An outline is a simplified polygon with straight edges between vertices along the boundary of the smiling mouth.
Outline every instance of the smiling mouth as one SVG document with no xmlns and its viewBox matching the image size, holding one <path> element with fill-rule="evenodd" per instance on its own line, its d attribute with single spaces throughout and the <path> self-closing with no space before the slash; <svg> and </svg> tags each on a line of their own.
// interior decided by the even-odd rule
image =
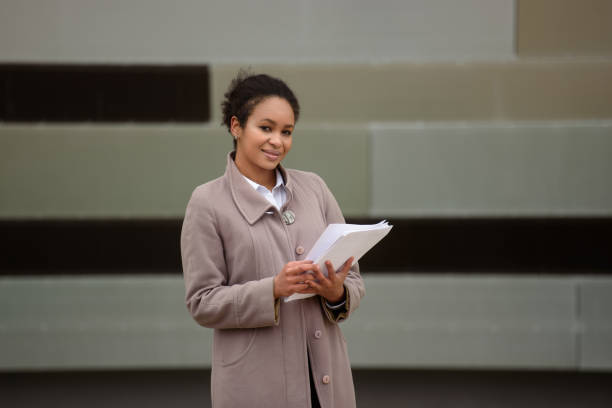
<svg viewBox="0 0 612 408">
<path fill-rule="evenodd" d="M 262 150 L 262 151 L 269 160 L 277 160 L 281 156 L 280 152 L 276 152 L 272 151 Z"/>
</svg>

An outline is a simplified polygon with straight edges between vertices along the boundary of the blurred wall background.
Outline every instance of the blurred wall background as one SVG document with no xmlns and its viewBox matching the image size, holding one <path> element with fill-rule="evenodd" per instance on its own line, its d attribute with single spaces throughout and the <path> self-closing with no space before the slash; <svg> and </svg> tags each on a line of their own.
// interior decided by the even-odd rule
<svg viewBox="0 0 612 408">
<path fill-rule="evenodd" d="M 333 190 L 349 222 L 373 222 L 387 217 L 397 228 L 361 262 L 368 292 L 359 311 L 343 327 L 354 369 L 359 406 L 609 406 L 612 401 L 612 181 L 612 4 L 604 0 L 532 0 L 288 1 L 0 0 L 0 218 L 2 246 L 0 265 L 0 380 L 3 395 L 16 406 L 138 405 L 149 406 L 208 404 L 211 330 L 197 327 L 185 311 L 178 242 L 183 211 L 193 187 L 222 174 L 231 139 L 220 126 L 220 101 L 229 82 L 241 66 L 285 78 L 301 100 L 302 114 L 286 166 L 318 172 Z"/>
</svg>

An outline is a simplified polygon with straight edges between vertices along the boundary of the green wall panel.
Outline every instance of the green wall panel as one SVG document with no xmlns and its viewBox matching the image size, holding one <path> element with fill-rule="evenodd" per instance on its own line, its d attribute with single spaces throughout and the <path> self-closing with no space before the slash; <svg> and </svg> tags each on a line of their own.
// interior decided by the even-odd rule
<svg viewBox="0 0 612 408">
<path fill-rule="evenodd" d="M 612 364 L 612 283 L 610 279 L 606 278 L 590 278 L 581 285 L 580 294 L 580 310 L 583 317 L 583 338 L 581 342 L 581 357 L 582 367 L 586 369 L 609 369 Z"/>
<path fill-rule="evenodd" d="M 295 132 L 292 150 L 285 160 L 285 164 L 289 167 L 315 172 L 323 178 L 339 203 L 345 216 L 363 216 L 368 213 L 370 192 L 370 151 L 369 132 L 366 127 L 323 127 L 319 128 L 309 127 L 302 128 L 298 125 Z"/>
<path fill-rule="evenodd" d="M 222 175 L 226 165 L 226 155 L 232 148 L 231 139 L 225 130 L 218 126 L 151 125 L 98 126 L 82 125 L 67 126 L 28 125 L 22 126 L 0 126 L 0 218 L 62 218 L 95 217 L 103 218 L 142 217 L 182 217 L 192 190 L 198 185 Z M 287 160 L 288 166 L 317 172 L 325 179 L 348 215 L 362 215 L 367 213 L 367 202 L 369 195 L 369 163 L 367 157 L 368 136 L 365 129 L 306 129 L 299 128 L 293 150 Z"/>
<path fill-rule="evenodd" d="M 194 186 L 223 173 L 225 154 L 231 149 L 231 140 L 218 130 L 197 126 L 39 126 L 0 126 L 0 218 L 21 217 L 177 217 L 183 215 L 185 206 Z"/>
<path fill-rule="evenodd" d="M 612 123 L 594 121 L 590 122 L 528 123 L 438 123 L 426 125 L 408 124 L 377 124 L 373 126 L 372 144 L 372 214 L 385 216 L 612 216 Z"/>
<path fill-rule="evenodd" d="M 344 333 L 349 340 L 350 360 L 361 367 L 379 368 L 384 367 L 543 368 L 575 369 L 575 335 L 574 328 L 576 303 L 572 280 L 564 278 L 546 278 L 510 276 L 440 276 L 381 275 L 365 275 L 367 293 L 355 317 L 346 321 Z"/>
<path fill-rule="evenodd" d="M 0 278 L 0 344 L 3 351 L 0 355 L 0 370 L 22 369 L 161 368 L 185 368 L 210 365 L 211 331 L 200 327 L 190 318 L 184 303 L 184 287 L 181 279 L 175 276 L 111 277 Z"/>
<path fill-rule="evenodd" d="M 612 361 L 609 357 L 609 326 L 612 316 L 608 300 L 612 283 L 611 278 L 522 276 L 514 275 L 441 275 L 433 276 L 365 274 L 366 295 L 356 313 L 342 325 L 353 366 L 363 368 L 411 368 L 612 370 Z M 0 370 L 23 370 L 125 368 L 182 368 L 210 366 L 212 330 L 200 327 L 190 317 L 184 303 L 183 279 L 178 275 L 126 276 L 0 277 Z M 605 337 L 595 337 L 598 328 L 606 330 Z"/>
</svg>

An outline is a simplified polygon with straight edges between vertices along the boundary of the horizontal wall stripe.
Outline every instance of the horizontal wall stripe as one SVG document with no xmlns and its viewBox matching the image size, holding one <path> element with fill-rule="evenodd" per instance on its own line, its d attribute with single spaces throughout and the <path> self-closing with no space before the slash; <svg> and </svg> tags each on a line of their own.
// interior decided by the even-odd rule
<svg viewBox="0 0 612 408">
<path fill-rule="evenodd" d="M 109 65 L 0 64 L 0 121 L 7 122 L 202 122 L 208 121 L 210 112 L 208 67 L 204 65 L 199 66 Z"/>
<path fill-rule="evenodd" d="M 228 151 L 232 149 L 231 135 L 218 124 L 204 126 L 180 124 L 154 125 L 0 125 L 0 218 L 69 218 L 178 218 L 183 216 L 187 202 L 195 187 L 222 175 L 225 170 Z M 357 126 L 336 128 L 302 126 L 298 125 L 293 137 L 295 144 L 285 161 L 289 167 L 316 172 L 326 181 L 346 215 L 367 215 L 370 192 L 369 134 L 367 128 Z M 337 152 L 342 152 L 344 159 L 339 162 Z"/>
<path fill-rule="evenodd" d="M 413 273 L 428 272 L 446 273 L 460 271 L 464 273 L 528 273 L 556 274 L 591 273 L 612 274 L 612 253 L 609 249 L 609 238 L 612 234 L 612 218 L 429 218 L 403 219 L 389 218 L 395 229 L 364 258 L 363 267 L 365 271 L 409 271 Z"/>
<path fill-rule="evenodd" d="M 138 0 L 84 3 L 80 0 L 47 0 L 42 3 L 20 0 L 3 0 L 0 16 L 0 61 L 89 62 L 140 63 L 153 61 L 159 63 L 201 63 L 236 62 L 248 64 L 265 61 L 292 63 L 308 61 L 324 62 L 424 59 L 507 59 L 513 57 L 513 0 L 461 0 L 413 1 L 380 0 L 376 2 L 343 0 L 291 0 L 287 1 L 261 0 L 255 3 L 235 0 L 209 0 L 205 1 L 177 0 L 173 2 Z"/>
<path fill-rule="evenodd" d="M 599 370 L 612 370 L 610 348 L 602 348 L 587 338 L 604 340 L 610 336 L 612 282 L 610 277 L 522 275 L 471 275 L 457 274 L 444 276 L 365 274 L 366 294 L 355 314 L 342 325 L 353 367 L 359 368 L 507 369 Z M 200 327 L 191 319 L 184 303 L 184 285 L 181 276 L 124 275 L 118 276 L 103 275 L 76 277 L 0 277 L 0 371 L 38 370 L 210 368 L 212 330 Z M 585 311 L 579 306 L 590 305 Z"/>
<path fill-rule="evenodd" d="M 361 407 L 369 408 L 382 407 L 396 408 L 410 405 L 420 407 L 468 407 L 472 408 L 553 406 L 557 408 L 574 408 L 578 407 L 607 408 L 612 405 L 612 372 L 587 373 L 552 370 L 533 371 L 465 370 L 364 369 L 354 368 L 352 373 L 355 386 L 356 399 Z M 105 370 L 30 372 L 10 372 L 0 373 L 0 388 L 5 404 L 10 407 L 31 407 L 40 406 L 42 400 L 48 408 L 108 407 L 119 408 L 145 407 L 150 408 L 182 407 L 195 406 L 203 408 L 211 408 L 210 383 L 211 369 L 165 369 L 161 370 Z M 92 393 L 97 396 L 92 403 Z"/>
<path fill-rule="evenodd" d="M 301 121 L 311 123 L 360 123 L 376 121 L 412 121 L 416 122 L 445 121 L 579 120 L 586 119 L 612 119 L 612 58 L 598 59 L 561 59 L 557 60 L 537 59 L 517 60 L 502 62 L 445 62 L 369 64 L 307 64 L 293 65 L 271 64 L 252 64 L 253 71 L 269 73 L 284 78 L 295 91 L 302 107 Z M 212 64 L 211 69 L 212 107 L 218 107 L 230 82 L 241 66 L 236 64 Z M 212 111 L 213 121 L 220 121 L 221 114 L 218 108 Z"/>
<path fill-rule="evenodd" d="M 394 272 L 419 274 L 461 272 L 467 274 L 490 273 L 570 275 L 578 273 L 612 275 L 612 252 L 609 244 L 612 233 L 612 218 L 527 218 L 471 219 L 467 218 L 393 219 L 389 221 L 394 225 L 393 231 L 359 262 L 364 273 Z M 152 220 L 6 220 L 0 221 L 0 244 L 5 255 L 0 258 L 0 275 L 34 275 L 143 274 L 178 274 L 181 270 L 179 239 L 180 240 L 181 219 Z M 349 218 L 347 222 L 362 223 L 375 223 L 380 219 L 362 218 Z"/>
<path fill-rule="evenodd" d="M 398 122 L 363 124 L 299 124 L 294 135 L 294 147 L 284 162 L 288 167 L 312 171 L 321 175 L 335 195 L 346 216 L 443 217 L 599 217 L 612 215 L 612 188 L 608 180 L 612 175 L 609 157 L 612 153 L 612 120 L 591 121 L 463 122 L 436 122 L 428 123 Z M 183 216 L 186 203 L 194 187 L 219 176 L 224 172 L 226 156 L 232 145 L 228 133 L 220 125 L 10 125 L 0 126 L 0 218 L 102 218 L 178 218 Z"/>
</svg>

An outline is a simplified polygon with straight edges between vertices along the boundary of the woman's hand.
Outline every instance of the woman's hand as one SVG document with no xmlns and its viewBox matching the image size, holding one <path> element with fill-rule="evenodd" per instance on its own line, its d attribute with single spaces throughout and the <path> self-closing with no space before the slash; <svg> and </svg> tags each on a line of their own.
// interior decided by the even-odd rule
<svg viewBox="0 0 612 408">
<path fill-rule="evenodd" d="M 305 261 L 295 261 L 287 263 L 283 268 L 279 274 L 274 277 L 274 298 L 285 297 L 309 288 L 307 281 L 309 282 L 315 279 L 313 274 L 306 271 L 313 271 L 313 262 L 304 260 Z"/>
<path fill-rule="evenodd" d="M 353 262 L 354 257 L 350 257 L 342 266 L 341 269 L 336 272 L 331 262 L 326 260 L 325 264 L 328 272 L 328 277 L 324 276 L 317 265 L 311 265 L 311 269 L 314 274 L 314 279 L 306 281 L 308 288 L 304 290 L 300 291 L 300 293 L 312 293 L 317 294 L 323 297 L 330 303 L 336 303 L 342 300 L 345 295 L 344 292 L 344 281 L 348 274 Z"/>
</svg>

